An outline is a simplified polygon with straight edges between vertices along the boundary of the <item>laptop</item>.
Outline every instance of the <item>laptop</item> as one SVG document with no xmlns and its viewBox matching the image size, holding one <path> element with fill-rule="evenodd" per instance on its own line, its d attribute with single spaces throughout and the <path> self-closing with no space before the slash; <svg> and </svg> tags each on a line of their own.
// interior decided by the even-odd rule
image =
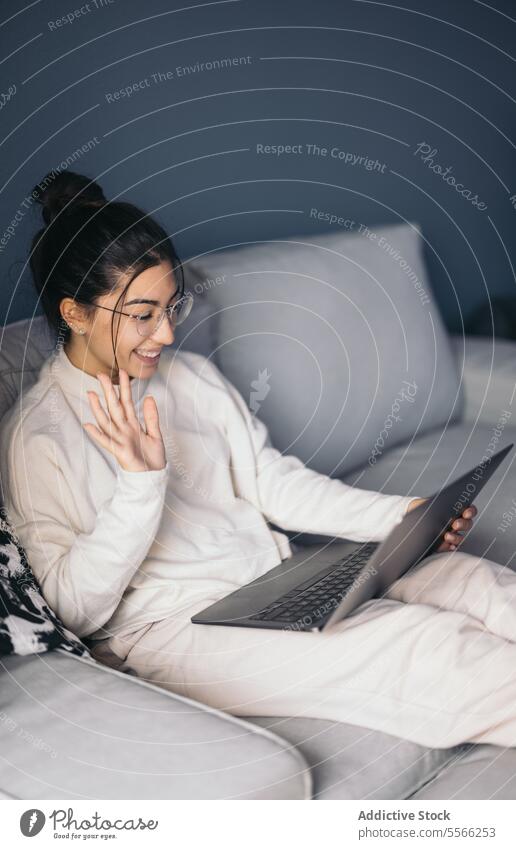
<svg viewBox="0 0 516 849">
<path fill-rule="evenodd" d="M 305 631 L 326 630 L 351 613 L 362 603 L 383 594 L 395 580 L 417 565 L 421 560 L 438 549 L 443 534 L 471 503 L 513 447 L 513 442 L 441 490 L 406 515 L 381 542 L 359 543 L 332 537 L 323 545 L 306 546 L 263 575 L 207 607 L 190 618 L 193 623 L 202 624 Z"/>
</svg>

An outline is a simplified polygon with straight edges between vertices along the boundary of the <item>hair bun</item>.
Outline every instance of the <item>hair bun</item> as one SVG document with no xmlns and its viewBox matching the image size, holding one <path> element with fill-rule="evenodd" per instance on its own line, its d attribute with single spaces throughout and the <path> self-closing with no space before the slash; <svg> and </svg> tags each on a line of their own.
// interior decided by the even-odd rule
<svg viewBox="0 0 516 849">
<path fill-rule="evenodd" d="M 32 194 L 36 201 L 42 205 L 42 213 L 45 224 L 49 225 L 56 216 L 63 210 L 68 213 L 82 207 L 102 207 L 107 201 L 98 183 L 82 175 L 69 171 L 64 172 L 49 172 L 33 190 Z"/>
</svg>

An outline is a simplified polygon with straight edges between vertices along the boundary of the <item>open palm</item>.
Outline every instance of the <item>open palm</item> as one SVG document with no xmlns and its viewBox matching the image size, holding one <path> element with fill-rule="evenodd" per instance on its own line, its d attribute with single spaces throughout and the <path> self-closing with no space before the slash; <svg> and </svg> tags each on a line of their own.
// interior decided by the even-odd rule
<svg viewBox="0 0 516 849">
<path fill-rule="evenodd" d="M 96 392 L 88 391 L 88 399 L 98 426 L 91 423 L 84 423 L 84 428 L 97 443 L 114 455 L 123 470 L 134 472 L 163 469 L 166 464 L 165 449 L 159 423 L 159 416 L 155 399 L 151 396 L 146 396 L 143 400 L 144 429 L 140 423 L 135 411 L 128 373 L 123 369 L 119 369 L 119 395 L 115 390 L 111 380 L 106 374 L 99 373 L 97 376 L 104 392 L 107 410 L 104 409 Z"/>
</svg>

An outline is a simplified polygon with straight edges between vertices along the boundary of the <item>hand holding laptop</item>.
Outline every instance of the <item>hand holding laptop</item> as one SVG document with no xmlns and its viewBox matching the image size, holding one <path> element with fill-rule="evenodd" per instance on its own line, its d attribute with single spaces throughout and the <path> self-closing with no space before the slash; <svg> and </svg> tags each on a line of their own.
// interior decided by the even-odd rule
<svg viewBox="0 0 516 849">
<path fill-rule="evenodd" d="M 478 512 L 476 506 L 472 505 L 464 510 L 460 517 L 454 520 L 446 531 L 443 536 L 443 541 L 436 551 L 441 552 L 455 550 L 462 542 L 466 533 L 472 528 L 474 518 Z M 421 504 L 430 499 L 424 498 L 417 498 L 409 503 L 406 513 L 409 513 Z M 454 533 L 454 531 L 462 531 L 464 534 Z"/>
<path fill-rule="evenodd" d="M 472 503 L 513 447 L 512 443 L 488 457 L 484 456 L 477 466 L 443 486 L 429 498 L 410 499 L 405 515 L 382 542 L 359 543 L 343 539 L 329 544 L 306 546 L 258 578 L 243 586 L 191 617 L 191 621 L 199 624 L 321 631 L 328 629 L 350 614 L 362 604 L 375 598 L 381 598 L 395 581 L 430 555 L 455 549 L 463 540 L 462 533 L 470 529 L 478 509 Z"/>
</svg>

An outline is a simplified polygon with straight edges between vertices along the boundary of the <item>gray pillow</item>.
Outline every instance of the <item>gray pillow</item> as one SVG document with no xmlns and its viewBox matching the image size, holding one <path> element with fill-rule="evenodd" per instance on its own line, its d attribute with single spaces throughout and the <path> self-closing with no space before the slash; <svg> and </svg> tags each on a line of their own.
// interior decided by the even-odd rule
<svg viewBox="0 0 516 849">
<path fill-rule="evenodd" d="M 209 254 L 188 262 L 197 274 L 214 312 L 215 360 L 222 372 L 237 387 L 252 411 L 268 426 L 273 444 L 283 452 L 298 455 L 309 468 L 337 477 L 368 462 L 373 466 L 384 451 L 399 443 L 460 416 L 462 405 L 457 368 L 451 345 L 430 289 L 422 255 L 422 238 L 416 225 L 394 225 L 361 232 L 301 236 Z"/>
</svg>

